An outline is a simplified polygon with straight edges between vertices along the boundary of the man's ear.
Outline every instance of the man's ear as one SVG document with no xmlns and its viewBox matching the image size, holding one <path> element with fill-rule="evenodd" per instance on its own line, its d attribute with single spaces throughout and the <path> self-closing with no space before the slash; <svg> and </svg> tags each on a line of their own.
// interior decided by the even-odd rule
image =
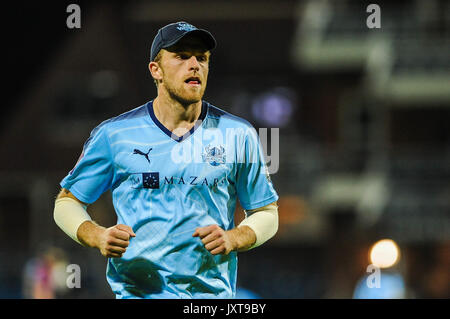
<svg viewBox="0 0 450 319">
<path fill-rule="evenodd" d="M 162 80 L 162 70 L 160 66 L 157 62 L 151 61 L 148 65 L 149 70 L 152 76 L 155 80 Z"/>
</svg>

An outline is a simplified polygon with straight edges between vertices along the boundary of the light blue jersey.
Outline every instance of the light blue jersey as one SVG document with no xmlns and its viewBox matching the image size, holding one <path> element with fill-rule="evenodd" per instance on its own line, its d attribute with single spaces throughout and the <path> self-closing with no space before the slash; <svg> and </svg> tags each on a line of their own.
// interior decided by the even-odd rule
<svg viewBox="0 0 450 319">
<path fill-rule="evenodd" d="M 107 190 L 111 190 L 118 224 L 131 226 L 137 237 L 130 238 L 130 244 L 122 258 L 109 258 L 107 269 L 107 279 L 117 298 L 231 298 L 235 297 L 237 269 L 237 253 L 232 251 L 229 255 L 212 255 L 203 245 L 200 238 L 192 236 L 196 228 L 216 224 L 225 230 L 234 229 L 234 214 L 237 198 L 245 210 L 262 207 L 277 200 L 278 196 L 269 177 L 258 135 L 248 122 L 219 109 L 204 101 L 200 117 L 193 129 L 182 137 L 175 136 L 159 122 L 154 114 L 152 100 L 144 105 L 102 123 L 93 130 L 74 169 L 61 182 L 61 186 L 69 190 L 82 202 L 93 203 Z"/>
</svg>

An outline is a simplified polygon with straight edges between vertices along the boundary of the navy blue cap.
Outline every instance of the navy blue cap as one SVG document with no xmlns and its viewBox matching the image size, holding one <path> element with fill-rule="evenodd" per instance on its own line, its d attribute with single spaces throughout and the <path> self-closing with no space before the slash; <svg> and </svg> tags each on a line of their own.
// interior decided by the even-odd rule
<svg viewBox="0 0 450 319">
<path fill-rule="evenodd" d="M 153 61 L 161 49 L 169 47 L 175 44 L 181 39 L 188 34 L 194 34 L 203 40 L 208 50 L 213 50 L 216 46 L 216 41 L 210 32 L 206 30 L 198 28 L 184 21 L 179 21 L 181 22 L 172 23 L 165 26 L 158 30 L 158 32 L 153 41 L 151 48 L 151 54 L 150 58 L 152 62 Z"/>
</svg>

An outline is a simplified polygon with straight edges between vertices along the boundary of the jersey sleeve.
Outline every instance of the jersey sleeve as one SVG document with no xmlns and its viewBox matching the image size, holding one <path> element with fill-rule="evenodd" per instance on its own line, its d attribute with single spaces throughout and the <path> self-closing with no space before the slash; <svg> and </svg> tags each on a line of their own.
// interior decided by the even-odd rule
<svg viewBox="0 0 450 319">
<path fill-rule="evenodd" d="M 68 189 L 73 195 L 81 201 L 89 204 L 94 202 L 106 191 L 111 188 L 114 174 L 114 165 L 112 159 L 110 148 L 105 126 L 99 125 L 91 133 L 84 145 L 83 150 L 75 166 L 61 182 L 60 185 L 64 188 Z"/>
<path fill-rule="evenodd" d="M 249 210 L 259 208 L 278 200 L 278 195 L 275 190 L 268 171 L 265 161 L 261 144 L 255 129 L 252 127 L 251 129 L 247 129 L 243 141 L 243 151 L 238 155 L 236 189 L 237 187 L 237 195 L 242 206 L 245 210 Z"/>
</svg>

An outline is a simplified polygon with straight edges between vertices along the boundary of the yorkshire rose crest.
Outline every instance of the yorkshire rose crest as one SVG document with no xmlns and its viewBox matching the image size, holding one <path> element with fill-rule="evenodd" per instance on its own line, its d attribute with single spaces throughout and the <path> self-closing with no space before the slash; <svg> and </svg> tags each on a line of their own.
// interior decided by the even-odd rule
<svg viewBox="0 0 450 319">
<path fill-rule="evenodd" d="M 213 166 L 217 166 L 221 164 L 224 164 L 226 160 L 225 149 L 223 146 L 216 146 L 212 147 L 209 145 L 205 147 L 204 152 L 202 156 L 204 162 L 208 162 Z"/>
</svg>

